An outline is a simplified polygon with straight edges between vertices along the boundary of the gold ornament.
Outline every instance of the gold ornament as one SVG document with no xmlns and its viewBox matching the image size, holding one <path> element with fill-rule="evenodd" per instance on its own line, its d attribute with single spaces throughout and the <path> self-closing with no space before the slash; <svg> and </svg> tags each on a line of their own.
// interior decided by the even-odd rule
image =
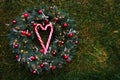
<svg viewBox="0 0 120 80">
<path fill-rule="evenodd" d="M 57 26 L 60 28 L 61 28 L 61 26 Z"/>
<path fill-rule="evenodd" d="M 42 19 L 44 19 L 44 16 L 42 16 Z"/>
<path fill-rule="evenodd" d="M 33 64 L 30 66 L 34 69 L 35 69 L 35 65 Z"/>
<path fill-rule="evenodd" d="M 63 33 L 59 33 L 60 37 L 62 34 Z"/>
<path fill-rule="evenodd" d="M 21 19 L 24 21 L 25 21 L 25 18 Z"/>
<path fill-rule="evenodd" d="M 16 30 L 20 30 L 20 27 L 16 26 L 15 28 Z"/>
<path fill-rule="evenodd" d="M 62 67 L 62 64 L 59 64 L 60 67 Z"/>
<path fill-rule="evenodd" d="M 59 16 L 60 19 L 63 17 Z"/>
<path fill-rule="evenodd" d="M 30 62 L 27 62 L 27 64 L 30 64 Z"/>
<path fill-rule="evenodd" d="M 40 20 L 37 16 L 36 20 Z"/>
<path fill-rule="evenodd" d="M 41 69 L 41 67 L 39 66 L 37 66 L 37 69 Z"/>
<path fill-rule="evenodd" d="M 56 23 L 55 22 L 51 23 L 55 25 Z"/>
<path fill-rule="evenodd" d="M 70 49 L 68 49 L 67 52 L 70 53 Z"/>
<path fill-rule="evenodd" d="M 36 57 L 37 61 L 39 58 L 37 55 Z"/>
<path fill-rule="evenodd" d="M 46 23 L 42 23 L 43 27 L 45 24 Z"/>
<path fill-rule="evenodd" d="M 28 41 L 24 41 L 25 45 Z"/>
<path fill-rule="evenodd" d="M 54 15 L 55 15 L 55 12 L 51 13 Z"/>
<path fill-rule="evenodd" d="M 25 54 L 29 53 L 27 52 L 29 51 L 24 51 Z"/>
<path fill-rule="evenodd" d="M 14 42 L 17 42 L 17 39 L 15 39 Z"/>
<path fill-rule="evenodd" d="M 56 13 L 60 15 L 60 12 Z"/>
<path fill-rule="evenodd" d="M 22 53 L 25 51 L 23 50 L 19 51 Z"/>
<path fill-rule="evenodd" d="M 21 58 L 21 61 L 24 62 L 25 62 L 25 58 Z"/>
</svg>

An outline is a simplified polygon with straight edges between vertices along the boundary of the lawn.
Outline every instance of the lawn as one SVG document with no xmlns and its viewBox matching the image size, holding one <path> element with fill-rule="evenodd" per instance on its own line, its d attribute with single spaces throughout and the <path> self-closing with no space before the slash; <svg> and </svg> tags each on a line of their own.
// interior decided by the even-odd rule
<svg viewBox="0 0 120 80">
<path fill-rule="evenodd" d="M 1 0 L 0 3 L 0 80 L 120 80 L 120 0 L 44 0 L 46 1 L 40 0 Z M 73 62 L 71 64 L 67 65 L 63 68 L 55 71 L 51 73 L 46 73 L 39 75 L 34 75 L 30 73 L 29 69 L 25 68 L 24 66 L 20 64 L 16 61 L 11 49 L 9 45 L 9 40 L 8 35 L 10 31 L 11 27 L 7 26 L 11 21 L 11 20 L 15 18 L 22 12 L 29 7 L 39 6 L 42 4 L 55 5 L 61 10 L 65 10 L 76 22 L 77 26 L 79 26 L 79 39 L 80 39 L 78 47 L 76 54 L 77 54 L 74 58 Z"/>
</svg>

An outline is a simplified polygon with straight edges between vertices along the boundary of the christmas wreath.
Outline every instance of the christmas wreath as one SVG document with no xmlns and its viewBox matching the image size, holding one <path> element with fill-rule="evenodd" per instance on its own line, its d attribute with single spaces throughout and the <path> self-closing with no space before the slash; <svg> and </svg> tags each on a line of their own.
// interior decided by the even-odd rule
<svg viewBox="0 0 120 80">
<path fill-rule="evenodd" d="M 53 6 L 47 7 L 49 6 L 39 6 L 41 7 L 36 7 L 29 9 L 25 10 L 19 17 L 13 20 L 12 21 L 11 25 L 12 27 L 10 35 L 10 44 L 13 49 L 13 53 L 15 53 L 15 57 L 18 62 L 23 63 L 27 66 L 28 66 L 31 71 L 33 74 L 37 74 L 41 73 L 45 71 L 52 71 L 58 68 L 62 68 L 65 64 L 70 63 L 73 57 L 76 53 L 75 50 L 77 46 L 78 42 L 78 38 L 77 36 L 78 32 L 74 29 L 78 26 L 75 25 L 75 21 L 69 18 L 68 14 L 66 14 L 63 12 L 57 9 L 57 7 Z"/>
</svg>

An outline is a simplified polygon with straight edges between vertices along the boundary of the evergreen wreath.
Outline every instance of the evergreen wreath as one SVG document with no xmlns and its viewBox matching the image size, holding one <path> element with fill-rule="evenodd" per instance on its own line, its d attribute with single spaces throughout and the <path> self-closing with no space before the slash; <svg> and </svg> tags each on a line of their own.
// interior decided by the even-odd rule
<svg viewBox="0 0 120 80">
<path fill-rule="evenodd" d="M 75 21 L 69 18 L 68 14 L 66 14 L 62 11 L 58 10 L 59 9 L 55 6 L 39 6 L 41 7 L 36 7 L 29 9 L 24 12 L 17 18 L 13 20 L 12 21 L 12 25 L 11 23 L 12 28 L 10 36 L 10 44 L 13 49 L 13 53 L 15 53 L 15 57 L 18 62 L 26 64 L 29 68 L 33 74 L 37 74 L 41 73 L 45 71 L 52 71 L 58 68 L 62 68 L 65 64 L 70 63 L 71 63 L 73 57 L 76 53 L 76 50 L 78 42 L 78 35 L 77 37 L 78 32 L 74 29 L 78 26 L 75 25 Z"/>
</svg>

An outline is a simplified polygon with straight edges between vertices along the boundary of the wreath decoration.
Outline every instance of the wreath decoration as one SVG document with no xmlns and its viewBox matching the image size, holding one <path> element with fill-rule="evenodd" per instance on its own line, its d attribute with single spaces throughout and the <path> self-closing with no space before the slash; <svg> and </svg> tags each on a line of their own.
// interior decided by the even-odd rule
<svg viewBox="0 0 120 80">
<path fill-rule="evenodd" d="M 18 62 L 26 64 L 30 70 L 33 74 L 37 74 L 41 73 L 45 71 L 52 71 L 57 69 L 58 68 L 62 68 L 65 64 L 70 63 L 71 63 L 73 56 L 76 54 L 75 49 L 77 48 L 78 40 L 78 35 L 77 37 L 78 32 L 74 29 L 78 26 L 75 25 L 75 21 L 69 18 L 68 14 L 66 14 L 58 9 L 56 6 L 41 6 L 39 7 L 35 7 L 31 9 L 29 9 L 22 13 L 18 18 L 14 19 L 13 19 L 11 24 L 12 28 L 10 35 L 10 44 L 13 49 L 13 53 L 15 53 L 15 57 Z"/>
</svg>

